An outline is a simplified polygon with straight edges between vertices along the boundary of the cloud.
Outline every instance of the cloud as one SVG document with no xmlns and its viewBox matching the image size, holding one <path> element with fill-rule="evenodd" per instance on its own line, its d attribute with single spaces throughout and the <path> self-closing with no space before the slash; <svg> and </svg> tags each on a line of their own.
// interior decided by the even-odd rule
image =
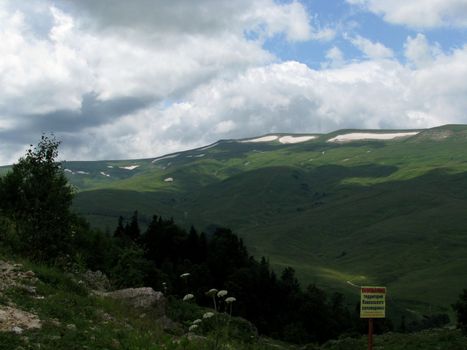
<svg viewBox="0 0 467 350">
<path fill-rule="evenodd" d="M 356 63 L 340 50 L 346 47 L 346 41 L 322 42 L 336 37 L 336 31 L 318 23 L 298 1 L 279 3 L 272 0 L 201 1 L 45 0 L 38 2 L 5 1 L 0 2 L 0 128 L 0 163 L 14 162 L 28 144 L 39 138 L 42 132 L 53 131 L 63 140 L 61 156 L 66 159 L 103 159 L 151 157 L 211 143 L 219 139 L 255 136 L 270 132 L 325 132 L 341 128 L 417 128 L 455 122 L 466 122 L 467 47 L 461 47 L 448 52 L 440 52 L 437 45 L 421 34 L 407 38 L 403 50 L 408 63 L 399 62 L 390 48 L 360 36 L 346 38 L 366 55 Z M 264 43 L 273 41 L 299 48 L 294 42 L 320 40 L 317 46 L 328 48 L 321 69 L 317 70 L 295 61 L 282 61 L 266 49 Z M 361 1 L 360 5 L 367 6 L 369 2 Z"/>
<path fill-rule="evenodd" d="M 164 35 L 194 35 L 213 36 L 222 35 L 226 33 L 236 33 L 242 35 L 244 31 L 252 31 L 267 38 L 283 32 L 290 41 L 299 41 L 311 39 L 311 28 L 308 15 L 303 5 L 296 1 L 289 3 L 279 4 L 272 0 L 238 0 L 234 2 L 223 0 L 199 0 L 195 1 L 173 0 L 169 3 L 164 0 L 137 0 L 133 1 L 119 0 L 81 0 L 77 2 L 69 0 L 61 0 L 61 3 L 70 6 L 85 15 L 89 23 L 102 30 L 119 28 L 144 31 L 149 38 Z"/>
<path fill-rule="evenodd" d="M 1 2 L 0 7 L 0 54 L 2 58 L 0 62 L 0 132 L 12 142 L 16 142 L 18 147 L 22 147 L 25 136 L 38 135 L 44 131 L 64 131 L 77 126 L 76 133 L 84 128 L 108 122 L 110 118 L 114 121 L 124 114 L 124 108 L 119 115 L 99 113 L 92 116 L 83 109 L 87 107 L 86 96 L 93 94 L 94 106 L 108 106 L 116 101 L 137 101 L 149 99 L 156 103 L 162 99 L 176 100 L 197 85 L 202 84 L 219 75 L 226 76 L 233 75 L 249 66 L 268 63 L 276 59 L 261 47 L 261 43 L 245 39 L 243 32 L 238 33 L 225 30 L 215 35 L 187 34 L 179 37 L 164 37 L 147 40 L 134 40 L 137 36 L 130 27 L 120 31 L 91 31 L 83 25 L 82 19 L 58 7 L 61 3 L 45 1 L 31 7 L 23 6 L 17 7 L 15 2 Z M 16 158 L 16 153 L 3 154 L 3 161 L 10 162 Z M 36 18 L 40 15 L 43 20 L 38 24 Z"/>
<path fill-rule="evenodd" d="M 404 45 L 405 53 L 406 58 L 413 64 L 416 66 L 421 67 L 434 63 L 437 57 L 439 57 L 443 55 L 442 51 L 439 44 L 430 45 L 425 35 L 419 33 L 413 38 L 409 36 L 406 41 Z"/>
<path fill-rule="evenodd" d="M 373 42 L 361 36 L 357 36 L 353 38 L 349 38 L 349 41 L 369 58 L 376 59 L 389 58 L 394 56 L 393 51 L 382 44 L 378 42 Z"/>
<path fill-rule="evenodd" d="M 463 28 L 467 28 L 467 2 L 464 0 L 413 0 L 409 1 L 405 0 L 347 0 L 348 3 L 360 6 L 366 10 L 382 16 L 384 20 L 390 23 L 408 26 L 414 28 L 458 27 Z"/>
<path fill-rule="evenodd" d="M 292 61 L 270 64 L 260 67 L 252 67 L 234 77 L 213 79 L 209 84 L 201 85 L 185 96 L 184 100 L 167 106 L 162 104 L 150 106 L 123 118 L 105 128 L 92 129 L 84 147 L 98 143 L 95 148 L 109 152 L 100 154 L 101 158 L 108 158 L 112 154 L 124 157 L 129 154 L 135 157 L 148 157 L 205 145 L 226 138 L 252 137 L 267 133 L 282 132 L 327 132 L 342 128 L 426 128 L 448 123 L 466 123 L 467 102 L 465 98 L 467 91 L 467 46 L 446 55 L 434 57 L 433 64 L 421 67 L 405 65 L 393 59 L 364 61 L 347 63 L 338 68 L 314 70 L 301 63 Z M 80 154 L 85 154 L 86 150 L 80 150 Z"/>
<path fill-rule="evenodd" d="M 325 56 L 327 60 L 327 61 L 323 63 L 323 68 L 328 68 L 326 67 L 334 68 L 342 66 L 344 63 L 344 55 L 342 51 L 336 46 L 333 46 L 332 48 L 327 51 Z"/>
</svg>

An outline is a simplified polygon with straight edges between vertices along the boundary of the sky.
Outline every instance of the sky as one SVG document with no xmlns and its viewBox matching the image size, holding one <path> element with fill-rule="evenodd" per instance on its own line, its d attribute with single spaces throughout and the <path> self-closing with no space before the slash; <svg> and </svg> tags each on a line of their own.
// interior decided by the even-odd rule
<svg viewBox="0 0 467 350">
<path fill-rule="evenodd" d="M 243 138 L 272 133 L 323 133 L 345 128 L 386 129 L 417 129 L 455 123 L 467 123 L 467 0 L 195 0 L 0 0 L 0 164 L 10 164 L 17 161 L 30 144 L 36 144 L 43 133 L 52 133 L 61 141 L 60 158 L 68 160 L 87 160 L 148 158 L 210 144 L 220 139 Z"/>
</svg>

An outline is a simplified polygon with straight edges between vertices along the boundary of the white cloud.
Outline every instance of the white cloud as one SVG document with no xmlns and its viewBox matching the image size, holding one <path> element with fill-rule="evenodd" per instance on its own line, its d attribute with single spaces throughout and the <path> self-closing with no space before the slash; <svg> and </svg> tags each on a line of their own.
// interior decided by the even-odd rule
<svg viewBox="0 0 467 350">
<path fill-rule="evenodd" d="M 216 0 L 182 1 L 65 0 L 45 0 L 32 2 L 0 1 L 0 135 L 0 163 L 13 162 L 24 150 L 24 146 L 37 139 L 42 131 L 58 131 L 57 136 L 63 139 L 63 158 L 71 159 L 151 157 L 211 143 L 221 138 L 241 138 L 280 132 L 324 132 L 346 127 L 373 128 L 420 128 L 451 122 L 466 122 L 467 100 L 467 47 L 459 48 L 447 53 L 441 52 L 421 34 L 407 38 L 405 45 L 406 64 L 400 63 L 388 47 L 359 36 L 348 39 L 368 57 L 360 62 L 348 61 L 339 47 L 331 44 L 321 70 L 315 70 L 295 61 L 282 62 L 263 47 L 265 38 L 293 41 L 332 39 L 336 33 L 331 29 L 314 24 L 299 1 L 280 4 L 272 0 L 256 0 L 220 1 Z"/>
<path fill-rule="evenodd" d="M 317 30 L 313 31 L 311 34 L 311 38 L 315 40 L 324 41 L 329 41 L 335 38 L 336 34 L 336 30 L 329 28 L 323 28 L 325 29 Z"/>
<path fill-rule="evenodd" d="M 0 31 L 0 85 L 2 92 L 0 96 L 0 106 L 5 106 L 11 114 L 24 114 L 32 112 L 43 113 L 56 109 L 65 108 L 75 108 L 79 106 L 81 94 L 92 87 L 91 75 L 79 54 L 65 43 L 72 20 L 58 12 L 54 12 L 54 20 L 48 37 L 38 39 L 34 37 L 23 14 L 17 10 L 9 19 L 5 13 L 0 14 L 3 19 Z"/>
<path fill-rule="evenodd" d="M 390 23 L 404 25 L 409 27 L 422 28 L 447 27 L 459 27 L 463 28 L 467 27 L 467 2 L 464 0 L 392 0 L 347 0 L 348 3 L 361 6 L 367 10 L 379 15 L 383 16 L 384 20 Z"/>
<path fill-rule="evenodd" d="M 233 131 L 236 127 L 236 125 L 234 121 L 232 120 L 224 120 L 226 121 L 222 121 L 217 124 L 214 129 L 215 133 L 220 134 L 224 134 Z"/>
<path fill-rule="evenodd" d="M 233 76 L 249 67 L 266 64 L 277 59 L 262 47 L 263 38 L 283 33 L 290 41 L 309 40 L 315 31 L 311 27 L 306 9 L 300 3 L 278 4 L 271 0 L 248 1 L 242 0 L 234 5 L 229 1 L 200 0 L 195 3 L 177 0 L 169 2 L 148 0 L 126 1 L 114 0 L 90 1 L 48 0 L 24 3 L 11 0 L 5 0 L 0 3 L 0 87 L 0 118 L 2 125 L 24 125 L 30 122 L 30 116 L 50 113 L 61 110 L 71 110 L 78 111 L 83 108 L 83 95 L 94 94 L 100 102 L 134 95 L 156 101 L 164 99 L 176 100 L 195 87 L 219 76 Z M 244 37 L 247 31 L 256 31 L 260 39 L 251 40 Z"/>
<path fill-rule="evenodd" d="M 314 70 L 298 62 L 273 63 L 262 67 L 251 67 L 241 74 L 227 78 L 218 78 L 196 88 L 181 102 L 168 106 L 152 106 L 131 116 L 126 117 L 106 128 L 95 128 L 91 133 L 90 143 L 98 141 L 100 150 L 111 149 L 123 157 L 130 154 L 136 157 L 148 157 L 209 144 L 221 138 L 237 138 L 252 137 L 266 133 L 289 132 L 327 132 L 342 128 L 425 128 L 450 123 L 466 123 L 467 85 L 467 46 L 446 55 L 434 57 L 434 63 L 423 67 L 404 65 L 393 59 L 364 61 L 344 64 L 339 68 Z M 100 158 L 108 158 L 109 154 L 101 153 Z"/>
<path fill-rule="evenodd" d="M 357 36 L 349 39 L 351 43 L 364 53 L 368 58 L 378 59 L 387 58 L 393 57 L 394 55 L 393 51 L 382 44 L 378 42 L 373 42 L 361 36 Z"/>
<path fill-rule="evenodd" d="M 342 66 L 344 63 L 344 56 L 342 52 L 337 46 L 333 46 L 332 48 L 327 51 L 325 56 L 327 60 L 327 62 L 323 63 L 323 68 L 329 67 L 334 68 Z"/>
<path fill-rule="evenodd" d="M 257 30 L 261 31 L 261 27 L 265 24 L 266 28 L 265 32 L 269 37 L 282 32 L 286 34 L 289 41 L 303 41 L 311 39 L 311 28 L 309 22 L 308 16 L 302 4 L 298 2 L 293 2 L 289 4 L 286 4 L 271 6 L 271 2 L 258 1 L 249 2 L 253 5 L 253 11 L 244 17 L 247 22 L 251 23 L 251 27 Z"/>
<path fill-rule="evenodd" d="M 405 55 L 408 60 L 416 66 L 421 67 L 435 62 L 436 57 L 443 55 L 441 48 L 438 44 L 430 45 L 428 41 L 424 35 L 419 33 L 413 38 L 409 36 L 406 41 L 404 45 L 405 51 Z"/>
</svg>

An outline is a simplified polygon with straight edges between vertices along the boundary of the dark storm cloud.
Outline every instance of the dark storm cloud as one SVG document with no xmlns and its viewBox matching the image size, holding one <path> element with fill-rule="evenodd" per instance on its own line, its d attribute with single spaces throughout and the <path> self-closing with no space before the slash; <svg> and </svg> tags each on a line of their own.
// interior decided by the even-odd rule
<svg viewBox="0 0 467 350">
<path fill-rule="evenodd" d="M 94 93 L 83 94 L 81 106 L 80 110 L 57 110 L 49 113 L 24 115 L 17 117 L 17 126 L 13 129 L 0 129 L 0 139 L 6 144 L 25 145 L 39 138 L 42 133 L 75 133 L 87 128 L 99 126 L 117 121 L 121 117 L 133 113 L 150 105 L 152 101 L 148 98 L 132 97 L 127 97 L 117 98 L 107 101 L 100 101 Z"/>
<path fill-rule="evenodd" d="M 83 94 L 81 106 L 80 110 L 59 110 L 43 114 L 32 114 L 23 117 L 28 121 L 27 127 L 38 130 L 58 132 L 79 131 L 86 128 L 98 126 L 116 121 L 120 117 L 137 111 L 150 105 L 152 101 L 151 99 L 138 97 L 125 97 L 117 98 L 107 101 L 100 101 L 94 93 Z"/>
<path fill-rule="evenodd" d="M 78 1 L 62 0 L 59 3 L 71 8 L 87 17 L 95 20 L 94 24 L 99 28 L 116 27 L 127 27 L 145 29 L 151 28 L 159 31 L 176 33 L 187 32 L 192 34 L 197 33 L 214 33 L 220 29 L 226 29 L 231 21 L 238 19 L 238 15 L 244 11 L 244 7 L 251 3 L 250 1 L 240 0 L 233 1 L 205 0 L 188 1 L 184 0 L 170 0 L 168 5 L 168 0 L 136 0 L 132 1 L 124 0 L 82 0 Z"/>
</svg>

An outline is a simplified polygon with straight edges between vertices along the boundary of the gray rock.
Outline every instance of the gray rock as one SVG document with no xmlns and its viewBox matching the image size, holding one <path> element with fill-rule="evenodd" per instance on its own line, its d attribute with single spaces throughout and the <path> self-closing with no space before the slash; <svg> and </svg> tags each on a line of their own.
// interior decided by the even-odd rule
<svg viewBox="0 0 467 350">
<path fill-rule="evenodd" d="M 162 292 L 155 292 L 152 288 L 148 287 L 141 288 L 132 288 L 124 289 L 106 293 L 104 295 L 111 298 L 123 301 L 133 307 L 138 308 L 147 309 L 151 309 L 151 313 L 157 317 L 157 316 L 161 317 L 165 315 L 166 306 L 167 302 Z"/>
<path fill-rule="evenodd" d="M 35 295 L 36 293 L 36 287 L 28 285 L 22 285 L 19 287 L 30 294 Z"/>
<path fill-rule="evenodd" d="M 108 290 L 109 290 L 111 285 L 109 280 L 105 274 L 98 270 L 99 271 L 93 271 L 87 270 L 82 276 L 83 280 L 88 288 L 94 290 L 104 292 Z"/>
<path fill-rule="evenodd" d="M 32 278 L 35 277 L 35 273 L 33 271 L 29 270 L 30 271 L 26 271 L 24 274 L 24 276 L 28 278 Z"/>
<path fill-rule="evenodd" d="M 15 333 L 16 334 L 22 334 L 23 330 L 21 327 L 15 326 L 13 327 L 12 327 L 11 331 Z"/>
</svg>

